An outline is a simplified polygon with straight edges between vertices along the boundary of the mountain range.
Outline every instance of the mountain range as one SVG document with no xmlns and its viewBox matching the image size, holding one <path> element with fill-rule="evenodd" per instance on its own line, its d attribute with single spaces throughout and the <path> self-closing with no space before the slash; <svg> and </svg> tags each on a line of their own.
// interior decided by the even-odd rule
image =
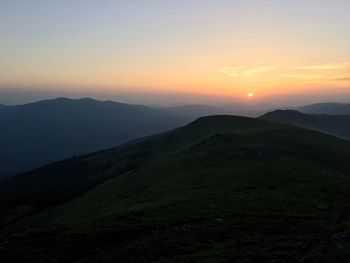
<svg viewBox="0 0 350 263">
<path fill-rule="evenodd" d="M 11 174 L 35 168 L 50 162 L 119 145 L 137 137 L 145 136 L 161 132 L 184 124 L 190 120 L 161 110 L 139 105 L 131 105 L 107 101 L 102 102 L 87 98 L 76 100 L 60 98 L 23 105 L 0 107 L 0 121 L 2 125 L 0 132 L 0 174 Z"/>
<path fill-rule="evenodd" d="M 187 105 L 165 108 L 153 108 L 148 106 L 127 104 L 109 101 L 99 101 L 89 98 L 77 99 L 57 98 L 59 99 L 46 100 L 22 105 L 10 106 L 0 105 L 0 122 L 2 126 L 0 133 L 0 179 L 21 172 L 36 168 L 51 162 L 116 146 L 136 138 L 158 133 L 184 125 L 199 117 L 217 114 L 238 114 L 258 116 L 259 112 L 246 109 L 240 110 L 234 105 L 219 107 L 204 105 Z"/>
<path fill-rule="evenodd" d="M 127 104 L 109 101 L 98 101 L 90 98 L 76 99 L 59 98 L 21 105 L 12 106 L 0 105 L 0 121 L 2 125 L 0 132 L 0 181 L 14 174 L 30 170 L 52 162 L 116 146 L 137 138 L 158 133 L 184 125 L 200 117 L 211 115 L 236 115 L 252 117 L 257 117 L 273 107 L 268 105 L 260 105 L 228 104 L 219 106 L 201 105 L 183 105 L 164 108 L 157 108 L 140 105 Z M 265 115 L 262 118 L 321 131 L 345 138 L 349 138 L 350 134 L 349 130 L 346 126 L 347 116 L 316 116 L 287 113 L 279 113 Z M 341 114 L 350 113 L 350 104 L 332 103 L 322 103 L 303 106 L 297 109 L 302 112 L 311 113 Z"/>
</svg>

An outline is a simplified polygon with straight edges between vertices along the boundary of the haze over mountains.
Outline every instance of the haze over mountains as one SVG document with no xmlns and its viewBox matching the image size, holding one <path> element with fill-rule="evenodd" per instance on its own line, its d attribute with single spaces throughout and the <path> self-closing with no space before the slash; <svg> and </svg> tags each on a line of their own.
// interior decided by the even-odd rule
<svg viewBox="0 0 350 263">
<path fill-rule="evenodd" d="M 60 98 L 15 106 L 0 105 L 0 121 L 2 125 L 0 132 L 0 178 L 35 168 L 53 161 L 88 153 L 119 145 L 133 139 L 157 133 L 185 125 L 199 117 L 210 115 L 224 115 L 222 114 L 256 117 L 263 114 L 269 109 L 269 105 L 258 105 L 228 104 L 219 106 L 201 105 L 184 105 L 165 108 L 157 108 L 140 105 L 134 105 L 108 101 L 99 101 L 87 98 L 83 99 L 72 99 Z M 295 115 L 290 113 L 282 118 L 281 114 L 264 116 L 264 118 L 283 123 L 319 130 L 345 138 L 349 138 L 350 134 L 349 130 L 344 123 L 348 123 L 346 116 L 338 117 Z M 330 103 L 309 105 L 299 108 L 300 111 L 315 113 L 321 112 L 331 114 L 350 112 L 350 104 Z"/>
<path fill-rule="evenodd" d="M 166 112 L 141 105 L 130 105 L 108 101 L 102 102 L 87 98 L 76 100 L 61 98 L 49 100 L 24 105 L 0 107 L 0 120 L 1 124 L 0 137 L 0 174 L 12 174 L 17 172 L 34 168 L 46 163 L 107 148 L 121 144 L 138 137 L 154 134 L 185 124 L 186 120 Z"/>
<path fill-rule="evenodd" d="M 350 114 L 350 104 L 346 103 L 326 102 L 328 103 L 321 103 L 306 105 L 298 108 L 297 110 L 308 114 L 319 114 L 340 115 L 345 115 Z"/>
</svg>

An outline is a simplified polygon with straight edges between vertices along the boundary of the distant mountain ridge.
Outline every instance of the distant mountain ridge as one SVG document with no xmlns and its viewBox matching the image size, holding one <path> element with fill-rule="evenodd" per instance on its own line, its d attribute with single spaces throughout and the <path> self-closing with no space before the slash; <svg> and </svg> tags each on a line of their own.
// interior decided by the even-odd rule
<svg viewBox="0 0 350 263">
<path fill-rule="evenodd" d="M 141 105 L 132 105 L 108 101 L 98 101 L 90 98 L 76 99 L 58 98 L 23 105 L 0 107 L 0 121 L 1 125 L 0 136 L 0 174 L 12 174 L 34 168 L 50 162 L 115 146 L 135 138 L 161 132 L 186 124 L 187 120 L 165 111 Z"/>
<path fill-rule="evenodd" d="M 325 103 L 319 103 L 307 105 L 297 108 L 298 111 L 308 114 L 320 114 L 339 115 L 345 115 L 350 114 L 350 104 L 348 103 L 327 102 Z"/>
<path fill-rule="evenodd" d="M 275 111 L 269 112 L 259 117 L 261 119 L 300 127 L 319 131 L 349 140 L 350 140 L 350 115 L 339 115 L 317 114 L 308 114 L 302 113 L 298 111 L 292 110 L 277 110 Z"/>
</svg>

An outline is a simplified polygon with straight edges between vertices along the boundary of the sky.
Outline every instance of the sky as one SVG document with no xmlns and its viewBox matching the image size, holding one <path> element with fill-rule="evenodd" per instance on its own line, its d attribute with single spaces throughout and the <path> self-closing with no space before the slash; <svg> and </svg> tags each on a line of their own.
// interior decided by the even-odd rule
<svg viewBox="0 0 350 263">
<path fill-rule="evenodd" d="M 232 101 L 279 102 L 302 103 L 318 101 L 350 100 L 350 0 L 145 0 L 30 0 L 0 0 L 0 103 L 16 103 L 56 96 L 84 97 L 89 96 L 104 99 L 118 99 L 131 102 L 160 104 L 164 103 Z"/>
</svg>

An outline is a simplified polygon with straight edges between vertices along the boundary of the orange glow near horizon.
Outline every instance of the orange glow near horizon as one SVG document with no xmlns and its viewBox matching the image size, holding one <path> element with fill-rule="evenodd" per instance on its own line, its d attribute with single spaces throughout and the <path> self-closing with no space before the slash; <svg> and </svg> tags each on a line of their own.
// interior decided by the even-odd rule
<svg viewBox="0 0 350 263">
<path fill-rule="evenodd" d="M 50 86 L 54 85 L 71 88 L 90 87 L 93 89 L 99 88 L 106 91 L 120 90 L 138 92 L 142 91 L 157 92 L 186 92 L 200 94 L 213 94 L 225 96 L 232 96 L 243 97 L 253 90 L 257 91 L 262 95 L 267 96 L 275 94 L 284 94 L 308 92 L 322 92 L 331 89 L 345 89 L 350 87 L 350 63 L 346 62 L 338 62 L 340 63 L 317 64 L 298 64 L 279 66 L 281 65 L 270 63 L 257 63 L 250 66 L 244 66 L 238 65 L 228 66 L 196 67 L 194 64 L 193 68 L 185 67 L 174 68 L 169 72 L 167 68 L 150 68 L 141 72 L 132 72 L 125 70 L 123 73 L 109 69 L 104 71 L 88 71 L 83 74 L 72 74 L 68 71 L 54 74 L 48 74 L 49 78 L 40 74 L 22 75 L 21 80 L 13 83 L 6 82 L 13 85 L 24 85 L 28 83 L 39 86 Z M 193 69 L 193 74 L 187 74 Z"/>
<path fill-rule="evenodd" d="M 237 97 L 246 101 L 248 93 L 254 91 L 254 99 L 283 94 L 314 94 L 347 91 L 350 95 L 350 38 L 348 32 L 350 21 L 348 14 L 350 3 L 321 0 L 316 4 L 311 1 L 273 1 L 268 7 L 261 1 L 172 1 L 156 1 L 146 4 L 141 1 L 111 1 L 107 4 L 95 3 L 80 0 L 72 2 L 63 0 L 54 5 L 49 1 L 44 4 L 17 5 L 11 2 L 0 5 L 3 32 L 7 36 L 0 44 L 0 88 L 6 86 L 17 87 L 26 86 L 47 88 L 61 87 L 83 93 L 87 89 L 99 92 L 113 92 L 126 91 L 134 93 L 181 93 Z M 44 9 L 47 16 L 41 17 L 36 13 Z"/>
</svg>

